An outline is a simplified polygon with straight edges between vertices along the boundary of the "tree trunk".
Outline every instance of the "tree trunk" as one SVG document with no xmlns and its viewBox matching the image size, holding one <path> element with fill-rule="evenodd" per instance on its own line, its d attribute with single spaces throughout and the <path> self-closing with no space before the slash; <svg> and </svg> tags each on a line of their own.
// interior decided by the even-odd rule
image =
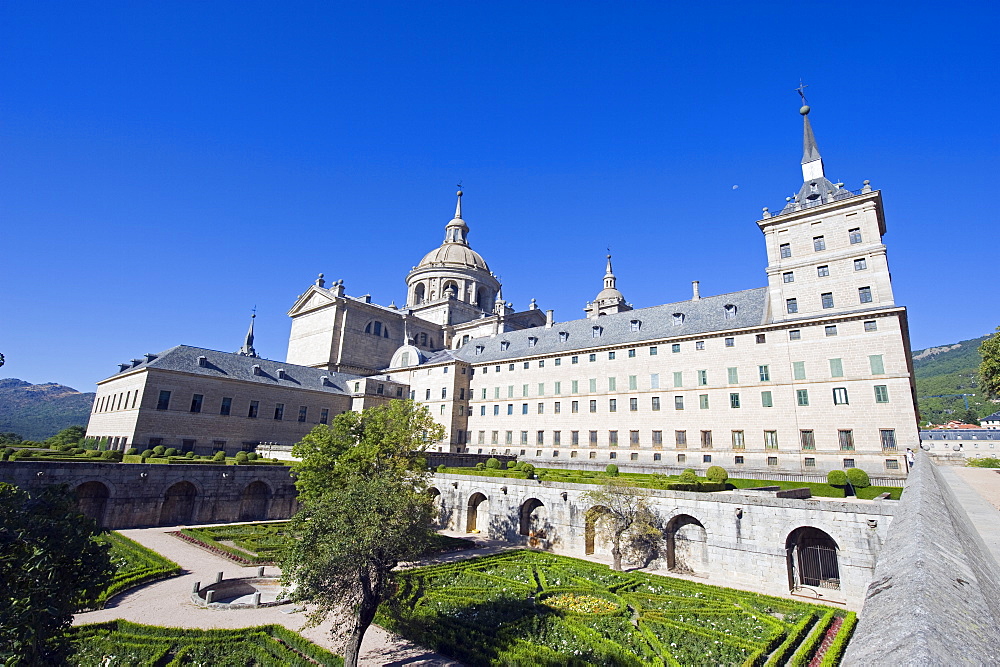
<svg viewBox="0 0 1000 667">
<path fill-rule="evenodd" d="M 362 594 L 359 603 L 354 625 L 344 649 L 344 661 L 345 667 L 357 667 L 362 643 L 365 632 L 372 622 L 376 614 L 380 601 L 380 596 L 374 591 L 379 591 L 383 588 L 377 584 L 373 585 L 366 572 L 362 577 Z"/>
<path fill-rule="evenodd" d="M 622 571 L 621 560 L 621 550 L 617 541 L 616 541 L 612 549 L 613 563 L 612 570 L 618 571 Z"/>
</svg>

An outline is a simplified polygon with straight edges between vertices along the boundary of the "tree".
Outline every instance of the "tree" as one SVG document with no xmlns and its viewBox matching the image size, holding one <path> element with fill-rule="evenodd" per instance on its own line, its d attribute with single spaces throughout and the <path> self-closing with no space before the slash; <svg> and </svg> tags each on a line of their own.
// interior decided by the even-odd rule
<svg viewBox="0 0 1000 667">
<path fill-rule="evenodd" d="M 613 569 L 621 572 L 622 565 L 623 546 L 627 546 L 626 537 L 633 541 L 641 541 L 643 537 L 659 532 L 656 523 L 656 516 L 649 504 L 645 490 L 621 478 L 610 477 L 601 488 L 583 494 L 582 499 L 593 504 L 586 512 L 588 521 L 605 535 L 612 545 Z"/>
<path fill-rule="evenodd" d="M 64 445 L 76 445 L 85 438 L 86 430 L 84 426 L 71 426 L 60 431 L 46 440 L 45 444 L 52 448 Z"/>
<path fill-rule="evenodd" d="M 312 603 L 309 624 L 315 625 L 334 615 L 334 631 L 345 635 L 344 657 L 346 667 L 356 666 L 364 633 L 371 623 L 380 604 L 394 593 L 394 568 L 401 562 L 418 558 L 430 547 L 434 518 L 433 498 L 427 492 L 429 475 L 423 453 L 428 445 L 444 437 L 444 429 L 435 423 L 426 409 L 408 400 L 394 400 L 359 413 L 347 412 L 337 416 L 330 426 L 319 425 L 293 447 L 293 455 L 301 460 L 292 466 L 302 507 L 290 523 L 289 531 L 295 539 L 282 561 L 283 583 L 293 586 L 292 598 Z"/>
<path fill-rule="evenodd" d="M 996 332 L 979 346 L 979 352 L 982 358 L 978 371 L 980 388 L 991 398 L 1000 398 L 1000 326 Z"/>
<path fill-rule="evenodd" d="M 27 491 L 0 482 L 0 583 L 0 662 L 6 665 L 37 665 L 62 664 L 60 654 L 65 648 L 64 632 L 69 628 L 75 611 L 95 598 L 110 582 L 112 571 L 107 545 L 92 539 L 99 532 L 94 521 L 77 511 L 75 496 L 64 486 L 50 486 L 38 491 Z"/>
</svg>

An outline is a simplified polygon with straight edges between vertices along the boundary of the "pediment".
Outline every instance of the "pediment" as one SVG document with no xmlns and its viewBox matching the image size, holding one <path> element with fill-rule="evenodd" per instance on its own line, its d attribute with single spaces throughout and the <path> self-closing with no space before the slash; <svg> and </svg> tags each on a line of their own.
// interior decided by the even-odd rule
<svg viewBox="0 0 1000 667">
<path fill-rule="evenodd" d="M 293 316 L 328 306 L 336 303 L 336 298 L 329 294 L 328 290 L 318 287 L 314 285 L 297 299 L 295 303 L 288 312 L 288 316 Z"/>
</svg>

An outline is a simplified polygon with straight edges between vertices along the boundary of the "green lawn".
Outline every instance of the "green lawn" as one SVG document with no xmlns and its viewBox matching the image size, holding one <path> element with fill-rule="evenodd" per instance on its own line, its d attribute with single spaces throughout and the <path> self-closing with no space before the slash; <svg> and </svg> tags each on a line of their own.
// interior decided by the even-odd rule
<svg viewBox="0 0 1000 667">
<path fill-rule="evenodd" d="M 491 665 L 762 665 L 807 664 L 817 651 L 826 632 L 843 610 L 643 573 L 619 573 L 601 565 L 562 556 L 524 550 L 400 572 L 397 596 L 381 608 L 376 622 L 410 639 L 473 667 Z M 853 626 L 854 614 L 846 614 L 837 646 L 837 656 Z"/>
<path fill-rule="evenodd" d="M 180 573 L 180 567 L 175 563 L 163 557 L 157 553 L 116 532 L 109 532 L 101 535 L 97 539 L 110 545 L 110 557 L 115 570 L 111 583 L 94 604 L 94 608 L 102 608 L 111 597 L 124 591 L 152 581 L 175 576 Z"/>
<path fill-rule="evenodd" d="M 189 630 L 141 625 L 120 620 L 72 628 L 68 633 L 74 650 L 66 664 L 84 667 L 122 667 L 176 665 L 209 665 L 216 667 L 284 666 L 303 667 L 318 665 L 338 666 L 343 664 L 342 659 L 281 626 L 271 625 L 229 630 Z"/>
</svg>

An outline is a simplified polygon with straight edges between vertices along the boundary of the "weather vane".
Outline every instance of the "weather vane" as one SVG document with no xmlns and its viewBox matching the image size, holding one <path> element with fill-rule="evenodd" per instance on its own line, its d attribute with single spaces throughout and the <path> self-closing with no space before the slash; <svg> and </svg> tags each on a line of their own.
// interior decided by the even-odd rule
<svg viewBox="0 0 1000 667">
<path fill-rule="evenodd" d="M 462 182 L 462 180 L 460 180 L 456 187 L 460 188 L 458 189 L 463 189 Z"/>
<path fill-rule="evenodd" d="M 795 89 L 801 97 L 803 105 L 806 105 L 807 103 L 806 97 L 804 91 L 809 85 L 803 83 L 800 77 L 800 85 Z"/>
</svg>

